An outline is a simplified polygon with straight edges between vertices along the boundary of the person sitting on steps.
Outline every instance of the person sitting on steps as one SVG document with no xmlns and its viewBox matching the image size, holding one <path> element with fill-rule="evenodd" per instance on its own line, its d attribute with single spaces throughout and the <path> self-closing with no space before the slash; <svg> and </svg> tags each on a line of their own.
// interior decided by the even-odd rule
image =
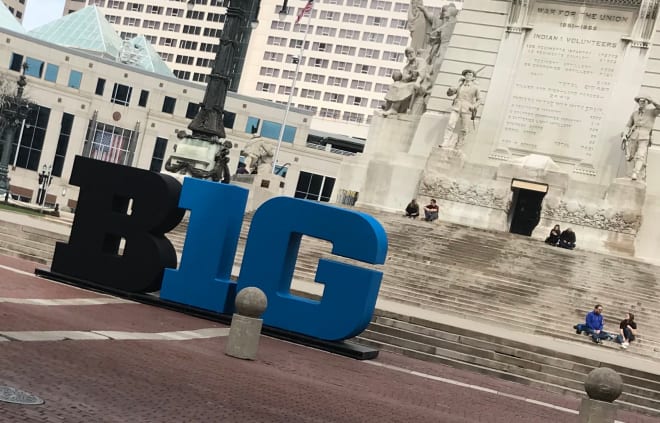
<svg viewBox="0 0 660 423">
<path fill-rule="evenodd" d="M 560 225 L 555 225 L 553 229 L 550 232 L 549 236 L 545 239 L 545 243 L 555 246 L 558 244 L 561 232 Z"/>
<path fill-rule="evenodd" d="M 613 336 L 603 330 L 603 319 L 602 314 L 603 308 L 601 304 L 597 304 L 592 311 L 589 312 L 586 316 L 584 324 L 578 324 L 574 326 L 577 334 L 581 334 L 583 331 L 591 335 L 593 343 L 601 344 L 603 339 L 612 340 Z"/>
<path fill-rule="evenodd" d="M 630 342 L 634 341 L 637 330 L 637 326 L 634 320 L 634 314 L 629 312 L 628 312 L 625 319 L 620 322 L 619 334 L 616 338 L 616 342 L 620 344 L 623 349 L 628 348 Z"/>
<path fill-rule="evenodd" d="M 569 249 L 574 249 L 576 244 L 576 236 L 571 228 L 567 228 L 567 229 L 560 233 L 559 242 L 558 246 L 562 248 Z"/>
<path fill-rule="evenodd" d="M 433 222 L 433 221 L 438 219 L 439 209 L 435 199 L 431 199 L 429 204 L 424 207 L 424 212 L 425 216 L 424 220 L 429 222 Z"/>
<path fill-rule="evenodd" d="M 412 199 L 410 203 L 407 205 L 405 211 L 406 213 L 405 217 L 416 219 L 420 214 L 419 210 L 419 206 L 415 199 Z"/>
</svg>

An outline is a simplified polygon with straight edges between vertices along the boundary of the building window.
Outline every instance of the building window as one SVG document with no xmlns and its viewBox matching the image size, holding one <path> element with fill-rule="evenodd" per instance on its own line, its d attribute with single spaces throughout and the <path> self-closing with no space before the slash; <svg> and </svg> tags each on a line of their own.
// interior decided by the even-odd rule
<svg viewBox="0 0 660 423">
<path fill-rule="evenodd" d="M 150 167 L 149 171 L 159 172 L 161 171 L 164 158 L 167 149 L 167 145 L 168 141 L 166 138 L 157 137 L 152 156 Z"/>
<path fill-rule="evenodd" d="M 59 177 L 61 177 L 69 141 L 74 120 L 74 115 L 64 112 L 62 118 L 59 136 L 52 168 L 52 175 Z"/>
<path fill-rule="evenodd" d="M 19 72 L 23 72 L 21 67 L 23 63 L 24 57 L 23 55 L 12 53 L 9 69 L 13 71 Z"/>
<path fill-rule="evenodd" d="M 26 60 L 27 65 L 27 69 L 25 70 L 25 74 L 32 77 L 41 78 L 43 73 L 44 63 L 43 61 L 29 57 L 27 57 Z"/>
<path fill-rule="evenodd" d="M 103 95 L 105 87 L 106 81 L 106 80 L 102 78 L 98 78 L 95 90 L 95 94 L 101 96 Z"/>
<path fill-rule="evenodd" d="M 188 80 L 190 79 L 191 73 L 190 71 L 176 70 L 173 71 L 173 72 L 176 78 L 177 77 L 179 79 Z"/>
<path fill-rule="evenodd" d="M 132 91 L 132 87 L 121 84 L 115 83 L 113 89 L 111 98 L 111 102 L 121 105 L 127 106 L 130 102 Z"/>
<path fill-rule="evenodd" d="M 322 117 L 334 119 L 339 119 L 340 117 L 340 110 L 324 108 L 321 108 L 319 114 L 320 117 Z"/>
<path fill-rule="evenodd" d="M 192 81 L 197 82 L 207 82 L 210 75 L 206 74 L 195 72 L 192 77 Z"/>
<path fill-rule="evenodd" d="M 142 107 L 146 107 L 147 105 L 149 95 L 149 91 L 145 90 L 141 90 L 140 97 L 139 96 L 138 106 Z"/>
<path fill-rule="evenodd" d="M 299 177 L 294 197 L 297 198 L 312 200 L 316 201 L 329 202 L 334 188 L 335 178 L 322 176 L 317 174 L 301 171 Z"/>
<path fill-rule="evenodd" d="M 59 68 L 58 66 L 50 63 L 48 63 L 46 67 L 46 69 L 44 77 L 45 80 L 51 82 L 56 82 L 58 74 Z"/>
<path fill-rule="evenodd" d="M 274 93 L 276 88 L 275 84 L 270 83 L 258 82 L 257 83 L 256 90 L 258 91 L 265 92 Z"/>
<path fill-rule="evenodd" d="M 51 109 L 37 105 L 31 108 L 26 119 L 26 124 L 20 142 L 20 146 L 17 157 L 16 165 L 19 167 L 36 171 L 38 169 L 42 147 L 43 147 Z M 15 154 L 19 143 L 13 142 L 12 158 Z"/>
<path fill-rule="evenodd" d="M 189 102 L 187 108 L 185 117 L 189 119 L 194 119 L 197 115 L 201 107 L 202 106 L 198 103 Z"/>
<path fill-rule="evenodd" d="M 362 114 L 350 112 L 344 112 L 343 116 L 343 120 L 346 121 L 357 123 L 363 123 L 364 119 L 364 115 Z"/>
<path fill-rule="evenodd" d="M 282 125 L 279 123 L 264 120 L 261 131 L 261 137 L 266 138 L 277 140 L 279 139 L 279 135 Z M 283 132 L 282 141 L 292 143 L 294 140 L 296 132 L 296 128 L 288 125 L 286 125 Z"/>
<path fill-rule="evenodd" d="M 233 129 L 234 124 L 235 122 L 236 114 L 225 110 L 223 114 L 223 126 L 226 128 Z"/>
<path fill-rule="evenodd" d="M 133 138 L 134 132 L 123 128 L 98 122 L 93 126 L 94 122 L 90 120 L 90 127 L 88 133 L 92 134 L 92 143 L 84 147 L 83 156 L 103 161 L 130 166 L 132 163 L 134 148 Z"/>
<path fill-rule="evenodd" d="M 162 108 L 162 112 L 165 113 L 173 114 L 175 109 L 176 101 L 176 99 L 172 97 L 166 96 L 165 95 Z"/>
<path fill-rule="evenodd" d="M 71 70 L 69 76 L 68 87 L 77 89 L 81 89 L 80 88 L 82 77 L 82 73 L 78 71 L 74 70 Z"/>
<path fill-rule="evenodd" d="M 255 117 L 249 116 L 246 125 L 245 132 L 249 134 L 257 134 L 259 129 L 260 123 L 260 119 Z"/>
<path fill-rule="evenodd" d="M 127 4 L 126 10 L 137 12 L 142 12 L 143 8 L 143 5 L 141 4 L 129 2 Z"/>
</svg>

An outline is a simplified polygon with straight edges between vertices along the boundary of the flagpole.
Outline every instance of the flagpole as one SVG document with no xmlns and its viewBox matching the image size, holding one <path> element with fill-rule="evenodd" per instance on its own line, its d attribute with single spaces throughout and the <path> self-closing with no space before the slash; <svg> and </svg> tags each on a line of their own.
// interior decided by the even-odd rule
<svg viewBox="0 0 660 423">
<path fill-rule="evenodd" d="M 313 12 L 314 2 L 313 0 L 309 0 L 307 4 L 312 5 L 309 9 L 309 14 L 307 18 L 307 22 L 296 65 L 294 73 L 294 77 L 292 83 L 286 106 L 284 117 L 281 126 L 279 134 L 275 153 L 273 158 L 272 173 L 276 174 L 276 168 L 286 125 L 291 106 L 300 65 L 302 61 L 307 35 L 310 30 L 311 17 Z"/>
</svg>

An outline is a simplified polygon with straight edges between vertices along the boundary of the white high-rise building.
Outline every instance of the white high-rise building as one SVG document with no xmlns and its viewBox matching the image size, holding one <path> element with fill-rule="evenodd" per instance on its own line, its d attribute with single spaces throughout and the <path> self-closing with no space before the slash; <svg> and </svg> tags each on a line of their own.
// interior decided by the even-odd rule
<svg viewBox="0 0 660 423">
<path fill-rule="evenodd" d="M 26 0 L 1 0 L 6 5 L 8 10 L 12 13 L 18 21 L 22 21 L 25 11 L 26 4 Z"/>
<path fill-rule="evenodd" d="M 104 11 L 106 20 L 112 24 L 118 34 L 124 39 L 130 39 L 138 35 L 144 35 L 172 70 L 177 78 L 197 82 L 205 82 L 218 47 L 218 42 L 229 0 L 194 0 L 194 6 L 189 10 L 188 0 L 66 0 L 64 14 L 72 13 L 88 5 L 95 5 Z"/>
<path fill-rule="evenodd" d="M 313 111 L 312 130 L 366 139 L 372 114 L 384 104 L 384 95 L 390 86 L 392 71 L 403 68 L 405 47 L 409 44 L 410 33 L 406 28 L 409 0 L 315 0 L 292 101 L 293 106 Z M 124 39 L 143 34 L 180 79 L 204 82 L 214 57 L 229 0 L 194 0 L 193 10 L 188 10 L 190 0 L 66 0 L 65 13 L 78 10 L 88 4 L 95 4 L 104 11 L 106 18 Z M 278 13 L 282 7 L 282 0 L 262 0 L 259 5 L 258 24 L 252 31 L 240 79 L 238 93 L 287 104 L 296 67 L 295 61 L 299 54 L 308 20 L 306 15 L 296 24 L 295 19 L 307 0 L 289 0 L 289 16 L 281 21 Z M 449 0 L 426 0 L 425 5 L 432 15 Z M 454 1 L 457 7 L 461 8 L 461 1 Z"/>
<path fill-rule="evenodd" d="M 313 6 L 311 20 L 306 14 L 296 23 L 297 17 L 307 2 L 303 0 L 289 0 L 289 16 L 282 21 L 278 15 L 283 0 L 261 0 L 258 27 L 253 31 L 240 83 L 239 93 L 252 96 L 259 96 L 279 102 L 287 102 L 291 89 L 301 45 L 306 31 L 307 35 L 296 81 L 292 102 L 295 106 L 313 111 L 316 115 L 312 122 L 312 130 L 363 138 L 367 138 L 368 126 L 375 111 L 384 104 L 384 97 L 392 81 L 391 77 L 393 70 L 400 70 L 404 64 L 404 50 L 411 40 L 407 26 L 409 0 L 316 0 Z M 435 14 L 448 0 L 426 0 L 425 4 L 430 13 Z"/>
</svg>

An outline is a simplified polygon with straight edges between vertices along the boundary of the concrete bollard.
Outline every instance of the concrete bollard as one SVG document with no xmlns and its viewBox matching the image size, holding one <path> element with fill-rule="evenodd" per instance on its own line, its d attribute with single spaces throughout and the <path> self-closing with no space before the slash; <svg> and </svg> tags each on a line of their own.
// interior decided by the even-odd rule
<svg viewBox="0 0 660 423">
<path fill-rule="evenodd" d="M 261 317 L 267 306 L 267 297 L 261 289 L 254 287 L 248 287 L 241 290 L 237 295 L 235 301 L 236 313 L 233 314 L 228 338 L 224 354 L 241 359 L 256 360 L 256 356 L 263 322 Z"/>
<path fill-rule="evenodd" d="M 589 373 L 585 382 L 585 390 L 590 398 L 583 398 L 581 403 L 579 415 L 580 417 L 580 423 L 614 423 L 617 411 L 617 407 L 613 402 L 621 395 L 623 388 L 623 381 L 619 374 L 609 368 L 596 368 Z"/>
</svg>

